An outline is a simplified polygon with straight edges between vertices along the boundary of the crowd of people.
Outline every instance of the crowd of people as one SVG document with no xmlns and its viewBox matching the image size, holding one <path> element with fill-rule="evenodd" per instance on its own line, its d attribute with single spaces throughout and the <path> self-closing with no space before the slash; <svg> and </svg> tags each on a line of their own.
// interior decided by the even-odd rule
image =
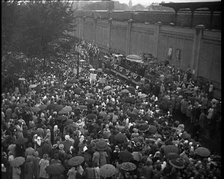
<svg viewBox="0 0 224 179">
<path fill-rule="evenodd" d="M 149 81 L 139 86 L 130 86 L 123 80 L 109 73 L 104 73 L 104 69 L 94 70 L 97 75 L 96 80 L 89 80 L 94 69 L 89 64 L 83 67 L 78 79 L 72 75 L 72 70 L 68 73 L 64 73 L 59 77 L 51 72 L 39 74 L 31 79 L 19 79 L 24 83 L 28 85 L 28 89 L 21 91 L 20 87 L 16 87 L 14 91 L 2 93 L 1 135 L 2 139 L 1 151 L 2 155 L 2 177 L 8 179 L 48 179 L 74 179 L 78 178 L 89 179 L 112 178 L 123 179 L 157 179 L 161 178 L 168 179 L 217 179 L 221 178 L 221 155 L 215 155 L 208 149 L 202 146 L 197 137 L 197 129 L 192 137 L 187 131 L 185 126 L 172 117 L 179 111 L 191 118 L 193 124 L 199 124 L 202 133 L 206 132 L 206 128 L 210 126 L 210 135 L 214 134 L 216 127 L 210 125 L 216 125 L 220 119 L 221 111 L 220 102 L 204 92 L 199 90 L 197 86 L 192 89 L 192 82 L 188 76 L 180 76 L 179 80 L 166 83 L 161 78 L 157 85 Z M 65 64 L 60 67 L 66 72 L 70 67 Z M 186 92 L 185 88 L 194 92 L 192 93 Z M 84 52 L 89 50 L 83 46 Z"/>
</svg>

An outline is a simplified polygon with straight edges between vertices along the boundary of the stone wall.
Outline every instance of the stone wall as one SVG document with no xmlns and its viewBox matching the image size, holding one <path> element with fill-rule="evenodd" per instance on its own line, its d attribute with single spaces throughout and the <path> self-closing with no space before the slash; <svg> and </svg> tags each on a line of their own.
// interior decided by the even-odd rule
<svg viewBox="0 0 224 179">
<path fill-rule="evenodd" d="M 172 54 L 169 59 L 170 63 L 185 70 L 189 68 L 195 71 L 196 76 L 203 77 L 213 82 L 217 88 L 221 89 L 221 31 L 209 31 L 200 25 L 193 29 L 174 26 L 168 26 L 161 23 L 152 24 L 136 23 L 131 20 L 122 22 L 111 19 L 105 20 L 94 18 L 79 17 L 76 19 L 77 25 L 75 35 L 79 38 L 87 41 L 94 42 L 100 47 L 107 50 L 114 50 L 126 55 L 131 54 L 135 54 L 150 53 L 159 60 L 166 60 L 168 57 L 168 53 L 169 49 L 172 49 Z M 216 93 L 220 96 L 220 91 Z"/>
</svg>

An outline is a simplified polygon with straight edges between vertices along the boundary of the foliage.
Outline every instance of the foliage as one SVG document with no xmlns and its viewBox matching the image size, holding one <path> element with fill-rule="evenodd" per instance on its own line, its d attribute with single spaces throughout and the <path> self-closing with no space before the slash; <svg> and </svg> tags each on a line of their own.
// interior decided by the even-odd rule
<svg viewBox="0 0 224 179">
<path fill-rule="evenodd" d="M 63 62 L 62 55 L 68 53 L 71 49 L 71 47 L 75 40 L 71 32 L 75 31 L 73 12 L 71 1 L 54 1 L 50 0 L 46 1 L 37 0 L 23 1 L 19 3 L 17 0 L 12 1 L 2 2 L 2 58 L 2 72 L 3 76 L 10 76 L 22 75 L 23 73 L 28 74 L 38 68 L 42 69 L 52 64 Z"/>
</svg>

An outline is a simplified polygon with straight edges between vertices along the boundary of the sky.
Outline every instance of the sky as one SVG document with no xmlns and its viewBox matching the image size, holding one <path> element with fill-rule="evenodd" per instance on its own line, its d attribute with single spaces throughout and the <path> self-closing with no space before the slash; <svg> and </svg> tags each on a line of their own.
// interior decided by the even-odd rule
<svg viewBox="0 0 224 179">
<path fill-rule="evenodd" d="M 161 3 L 163 1 L 167 3 L 170 2 L 198 2 L 213 1 L 222 1 L 220 0 L 132 0 L 132 4 L 134 5 L 139 4 L 143 4 L 141 5 L 147 6 L 151 4 L 152 3 Z M 113 0 L 115 1 L 119 1 L 120 3 L 124 3 L 128 4 L 129 2 L 129 0 Z"/>
</svg>

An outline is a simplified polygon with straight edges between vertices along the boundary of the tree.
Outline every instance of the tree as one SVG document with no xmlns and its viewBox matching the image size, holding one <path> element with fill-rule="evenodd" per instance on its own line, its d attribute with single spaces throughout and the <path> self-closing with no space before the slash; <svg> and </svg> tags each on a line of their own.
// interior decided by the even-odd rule
<svg viewBox="0 0 224 179">
<path fill-rule="evenodd" d="M 42 68 L 38 64 L 42 64 L 44 60 L 44 67 L 54 61 L 58 63 L 63 61 L 60 55 L 63 53 L 65 54 L 70 51 L 71 45 L 74 41 L 74 38 L 70 32 L 75 30 L 73 11 L 71 1 L 54 1 L 50 0 L 46 1 L 36 0 L 25 1 L 19 2 L 15 0 L 8 2 L 2 2 L 2 49 L 4 58 L 3 73 L 7 75 L 15 76 L 22 73 L 22 71 L 27 73 L 34 70 L 38 67 Z M 16 55 L 23 53 L 23 58 L 27 59 L 26 61 L 17 59 Z"/>
</svg>

